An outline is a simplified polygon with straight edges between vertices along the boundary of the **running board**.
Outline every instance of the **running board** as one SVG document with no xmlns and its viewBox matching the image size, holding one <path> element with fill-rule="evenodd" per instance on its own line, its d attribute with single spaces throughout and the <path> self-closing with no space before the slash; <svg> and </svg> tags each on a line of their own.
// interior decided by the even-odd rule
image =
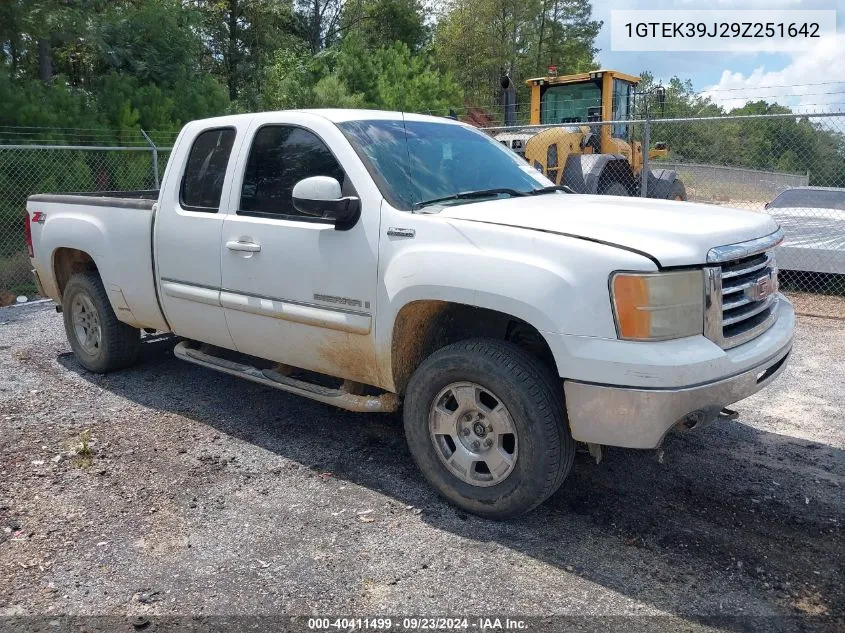
<svg viewBox="0 0 845 633">
<path fill-rule="evenodd" d="M 174 349 L 174 355 L 182 360 L 211 369 L 250 380 L 257 383 L 351 411 L 360 412 L 392 412 L 398 410 L 398 395 L 386 392 L 378 396 L 366 395 L 355 395 L 342 389 L 333 389 L 285 376 L 272 370 L 261 370 L 252 366 L 223 359 L 190 347 L 189 341 L 182 341 Z"/>
</svg>

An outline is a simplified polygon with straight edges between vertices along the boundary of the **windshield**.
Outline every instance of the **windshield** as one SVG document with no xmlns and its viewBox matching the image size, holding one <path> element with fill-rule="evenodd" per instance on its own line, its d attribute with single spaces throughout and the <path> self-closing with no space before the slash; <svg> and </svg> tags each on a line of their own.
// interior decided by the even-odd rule
<svg viewBox="0 0 845 633">
<path fill-rule="evenodd" d="M 341 129 L 373 177 L 381 192 L 392 206 L 404 210 L 410 210 L 422 203 L 463 193 L 494 189 L 509 189 L 525 193 L 554 184 L 508 149 L 484 133 L 461 125 L 424 121 L 366 120 L 339 123 Z"/>
<path fill-rule="evenodd" d="M 541 124 L 547 124 L 587 123 L 601 120 L 601 88 L 598 82 L 567 84 L 548 87 L 543 93 L 541 99 Z"/>
<path fill-rule="evenodd" d="M 840 210 L 845 210 L 845 189 L 836 190 L 816 189 L 801 189 L 797 188 L 787 190 L 780 194 L 769 206 L 769 208 L 786 208 L 790 207 L 831 209 Z"/>
</svg>

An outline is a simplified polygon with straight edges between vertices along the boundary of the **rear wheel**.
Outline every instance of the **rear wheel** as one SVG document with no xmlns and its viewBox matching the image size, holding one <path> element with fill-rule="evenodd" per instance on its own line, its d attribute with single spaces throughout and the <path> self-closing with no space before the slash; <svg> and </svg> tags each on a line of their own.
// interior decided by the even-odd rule
<svg viewBox="0 0 845 633">
<path fill-rule="evenodd" d="M 98 274 L 94 271 L 74 274 L 65 287 L 62 298 L 62 307 L 64 324 L 68 340 L 79 363 L 87 370 L 98 373 L 104 373 L 132 365 L 137 359 L 140 348 L 140 331 L 118 320 L 108 300 L 104 286 Z"/>
<path fill-rule="evenodd" d="M 513 344 L 497 340 L 475 339 L 453 344 L 438 351 L 424 361 L 411 378 L 405 395 L 404 418 L 406 435 L 412 455 L 428 481 L 449 501 L 474 514 L 497 519 L 514 517 L 533 509 L 557 490 L 571 468 L 574 455 L 574 445 L 565 416 L 562 388 L 559 380 L 535 358 Z"/>
</svg>

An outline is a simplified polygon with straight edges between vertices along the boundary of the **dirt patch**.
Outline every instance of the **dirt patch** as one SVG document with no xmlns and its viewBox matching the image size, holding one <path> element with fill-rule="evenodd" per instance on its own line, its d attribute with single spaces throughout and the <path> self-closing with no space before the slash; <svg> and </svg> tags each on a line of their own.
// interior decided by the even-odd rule
<svg viewBox="0 0 845 633">
<path fill-rule="evenodd" d="M 340 335 L 342 340 L 338 340 L 338 335 L 333 334 L 327 337 L 332 342 L 325 342 L 321 344 L 318 350 L 319 357 L 327 364 L 327 374 L 371 385 L 380 386 L 377 374 L 372 342 L 369 335 L 360 335 L 344 333 Z"/>
<path fill-rule="evenodd" d="M 449 304 L 443 301 L 417 301 L 404 306 L 396 318 L 391 345 L 390 369 L 384 368 L 384 372 L 389 374 L 397 392 L 403 392 L 408 380 L 425 355 L 426 350 L 430 348 L 433 342 L 432 338 L 434 327 L 440 315 L 445 311 Z"/>
<path fill-rule="evenodd" d="M 4 290 L 0 290 L 0 307 L 5 307 L 16 303 L 16 296 L 9 292 Z"/>
<path fill-rule="evenodd" d="M 793 304 L 797 313 L 803 315 L 839 319 L 845 319 L 845 297 L 799 292 L 786 292 L 785 294 Z"/>
</svg>

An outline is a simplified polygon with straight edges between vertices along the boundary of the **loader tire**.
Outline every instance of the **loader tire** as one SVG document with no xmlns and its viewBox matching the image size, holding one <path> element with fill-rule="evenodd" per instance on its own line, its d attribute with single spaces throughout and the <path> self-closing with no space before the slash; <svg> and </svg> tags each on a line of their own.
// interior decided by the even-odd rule
<svg viewBox="0 0 845 633">
<path fill-rule="evenodd" d="M 627 187 L 622 183 L 616 180 L 613 180 L 604 185 L 599 192 L 601 195 L 618 196 L 622 196 L 629 197 L 630 193 Z"/>
<path fill-rule="evenodd" d="M 677 179 L 672 182 L 667 194 L 667 199 L 671 200 L 680 201 L 687 201 L 687 195 L 684 184 L 680 179 Z"/>
</svg>

